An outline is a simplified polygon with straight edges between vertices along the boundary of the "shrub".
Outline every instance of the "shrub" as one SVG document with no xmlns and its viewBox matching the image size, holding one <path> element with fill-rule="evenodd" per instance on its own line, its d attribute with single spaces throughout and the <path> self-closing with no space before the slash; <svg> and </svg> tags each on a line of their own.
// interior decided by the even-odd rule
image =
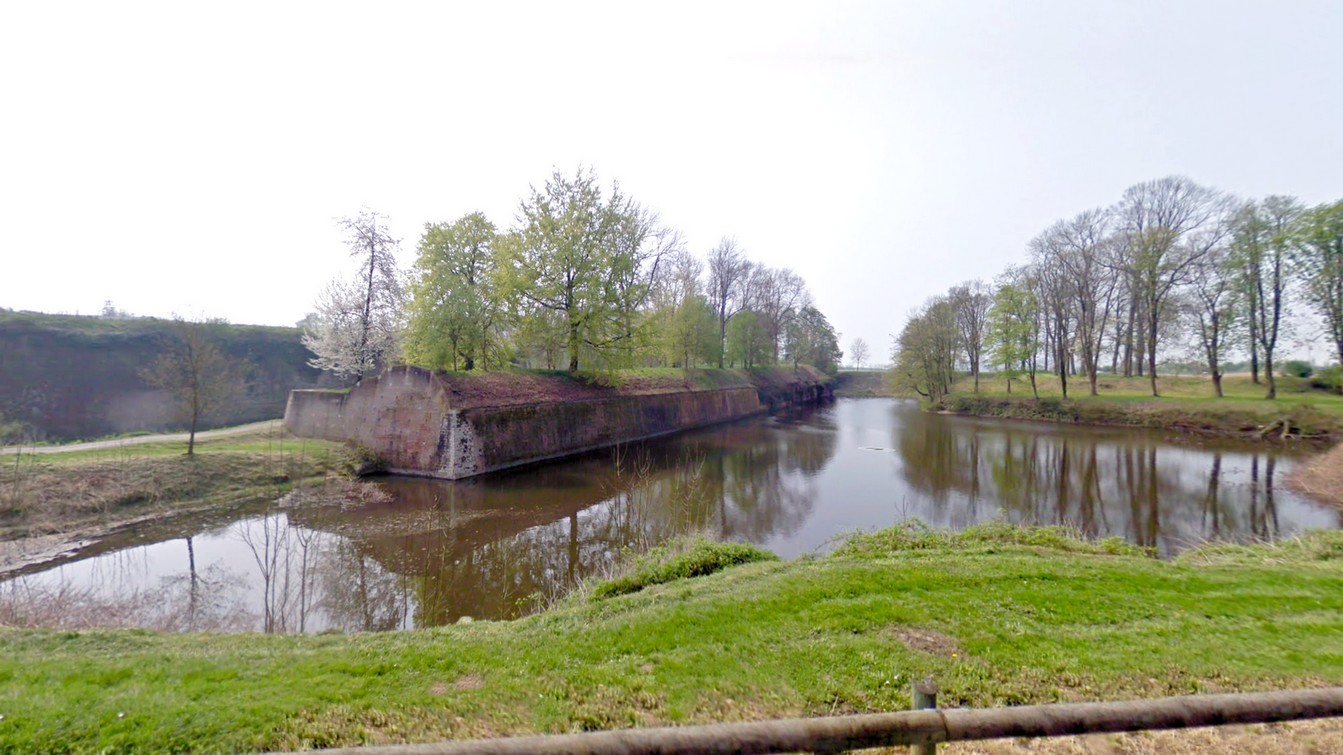
<svg viewBox="0 0 1343 755">
<path fill-rule="evenodd" d="M 1337 365 L 1319 369 L 1311 378 L 1311 387 L 1336 393 L 1343 392 L 1343 368 Z"/>
<path fill-rule="evenodd" d="M 1312 376 L 1314 372 L 1314 368 L 1311 363 L 1303 360 L 1288 360 L 1282 364 L 1281 372 L 1284 376 L 1304 378 L 1308 378 Z"/>
<path fill-rule="evenodd" d="M 675 580 L 708 575 L 732 566 L 753 562 L 778 560 L 777 555 L 749 544 L 716 542 L 703 538 L 670 543 L 654 549 L 636 559 L 631 573 L 599 583 L 593 590 L 593 597 L 600 599 L 636 592 L 646 587 Z"/>
</svg>

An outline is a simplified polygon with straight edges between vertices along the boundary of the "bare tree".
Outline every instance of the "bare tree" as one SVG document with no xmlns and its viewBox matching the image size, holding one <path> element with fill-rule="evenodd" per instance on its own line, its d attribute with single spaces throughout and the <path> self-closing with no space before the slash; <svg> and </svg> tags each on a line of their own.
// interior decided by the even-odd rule
<svg viewBox="0 0 1343 755">
<path fill-rule="evenodd" d="M 386 216 L 365 208 L 356 217 L 344 217 L 337 222 L 346 233 L 351 256 L 360 259 L 362 267 L 360 278 L 363 285 L 363 309 L 360 324 L 361 329 L 360 342 L 361 349 L 366 347 L 370 338 L 370 332 L 374 327 L 374 307 L 398 307 L 401 300 L 400 274 L 396 263 L 395 254 L 400 241 L 390 236 L 386 229 Z"/>
<path fill-rule="evenodd" d="M 1073 342 L 1076 326 L 1073 308 L 1072 280 L 1059 265 L 1050 263 L 1062 253 L 1060 239 L 1053 228 L 1032 239 L 1029 246 L 1034 263 L 1035 274 L 1032 278 L 1042 326 L 1045 348 L 1045 371 L 1049 371 L 1050 359 L 1059 378 L 1061 391 L 1064 398 L 1068 397 L 1068 381 L 1073 359 Z"/>
<path fill-rule="evenodd" d="M 984 351 L 988 325 L 988 314 L 993 302 L 992 290 L 981 280 L 977 279 L 950 289 L 948 300 L 954 311 L 962 348 L 967 358 L 970 370 L 974 379 L 974 392 L 978 394 L 982 355 Z"/>
<path fill-rule="evenodd" d="M 724 356 L 726 351 L 727 321 L 746 306 L 746 289 L 752 266 L 734 239 L 724 238 L 710 253 L 708 258 L 709 274 L 709 300 L 717 315 L 719 328 L 719 339 L 723 346 L 720 351 L 718 368 L 724 367 Z"/>
<path fill-rule="evenodd" d="M 866 341 L 862 337 L 857 337 L 851 342 L 850 351 L 852 362 L 856 369 L 861 370 L 869 354 L 869 347 Z"/>
<path fill-rule="evenodd" d="M 173 337 L 153 363 L 138 373 L 145 382 L 170 394 L 176 403 L 178 417 L 189 424 L 187 455 L 194 455 L 195 436 L 201 421 L 221 408 L 241 390 L 247 363 L 227 356 L 216 344 L 213 330 L 219 323 L 192 321 L 175 316 L 172 327 Z"/>
<path fill-rule="evenodd" d="M 757 264 L 753 267 L 749 280 L 750 309 L 756 313 L 762 330 L 762 336 L 768 345 L 771 363 L 778 363 L 781 342 L 788 326 L 790 318 L 809 302 L 805 283 L 802 278 L 789 269 L 776 269 Z"/>
<path fill-rule="evenodd" d="M 1188 281 L 1194 267 L 1211 248 L 1222 241 L 1222 233 L 1197 233 L 1204 230 L 1224 228 L 1230 204 L 1226 195 L 1179 175 L 1141 183 L 1130 187 L 1114 210 L 1123 237 L 1124 265 L 1142 316 L 1141 322 L 1152 394 L 1158 396 L 1156 363 L 1162 319 L 1168 298 L 1175 289 Z"/>
<path fill-rule="evenodd" d="M 1230 271 L 1229 252 L 1225 246 L 1216 246 L 1193 268 L 1189 287 L 1189 310 L 1195 323 L 1200 350 L 1206 361 L 1217 398 L 1223 397 L 1221 362 L 1227 334 L 1236 313 L 1236 287 Z"/>
<path fill-rule="evenodd" d="M 1071 301 L 1075 328 L 1074 344 L 1088 377 L 1090 395 L 1097 396 L 1099 363 L 1110 321 L 1118 296 L 1120 275 L 1115 252 L 1120 239 L 1110 237 L 1110 215 L 1106 210 L 1094 209 L 1079 214 L 1070 220 L 1057 223 L 1046 232 L 1047 241 L 1037 249 L 1043 257 L 1037 260 L 1038 265 L 1054 270 L 1059 277 L 1060 292 Z"/>
</svg>

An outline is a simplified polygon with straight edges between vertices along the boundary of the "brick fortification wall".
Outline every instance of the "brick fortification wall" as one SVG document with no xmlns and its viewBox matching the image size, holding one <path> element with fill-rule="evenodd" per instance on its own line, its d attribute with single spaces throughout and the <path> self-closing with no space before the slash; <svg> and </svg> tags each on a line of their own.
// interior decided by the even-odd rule
<svg viewBox="0 0 1343 755">
<path fill-rule="evenodd" d="M 417 367 L 397 367 L 361 382 L 347 393 L 313 390 L 292 391 L 285 412 L 285 426 L 298 436 L 354 442 L 376 453 L 389 473 L 456 479 L 755 415 L 788 403 L 811 401 L 830 395 L 825 377 L 807 369 L 784 375 L 777 371 L 765 380 L 753 381 L 749 376 L 717 375 L 711 387 L 696 387 L 689 382 L 648 392 L 586 386 L 566 378 L 502 374 L 480 379 L 434 373 Z"/>
</svg>

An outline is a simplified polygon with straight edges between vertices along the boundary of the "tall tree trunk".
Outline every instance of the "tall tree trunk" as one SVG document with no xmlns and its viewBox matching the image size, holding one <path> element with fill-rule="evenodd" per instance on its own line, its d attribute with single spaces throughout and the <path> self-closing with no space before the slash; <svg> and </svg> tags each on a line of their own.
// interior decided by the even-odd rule
<svg viewBox="0 0 1343 755">
<path fill-rule="evenodd" d="M 1273 362 L 1272 352 L 1265 350 L 1264 373 L 1268 386 L 1266 395 L 1266 399 L 1272 400 L 1276 398 L 1276 380 Z"/>
<path fill-rule="evenodd" d="M 1137 305 L 1137 298 L 1135 293 L 1130 299 L 1127 315 L 1127 324 L 1124 337 L 1124 377 L 1133 377 L 1134 340 L 1136 327 Z"/>
<path fill-rule="evenodd" d="M 719 336 L 719 347 L 718 366 L 721 370 L 724 366 L 726 350 L 726 322 L 727 322 L 725 305 L 720 307 L 719 314 L 720 331 Z"/>
<path fill-rule="evenodd" d="M 1157 317 L 1158 307 L 1153 306 L 1148 314 L 1147 346 L 1148 366 L 1152 396 L 1158 397 L 1156 360 L 1157 356 L 1157 333 L 1159 324 Z"/>
<path fill-rule="evenodd" d="M 579 321 L 571 319 L 569 324 L 568 347 L 570 358 L 568 371 L 572 373 L 577 373 L 579 365 L 578 352 L 581 341 L 580 338 L 580 325 Z"/>
<path fill-rule="evenodd" d="M 1250 364 L 1252 376 L 1252 383 L 1256 385 L 1261 384 L 1260 375 L 1260 369 L 1258 345 L 1258 331 L 1255 320 L 1255 314 L 1253 308 L 1249 319 L 1250 335 Z"/>
</svg>

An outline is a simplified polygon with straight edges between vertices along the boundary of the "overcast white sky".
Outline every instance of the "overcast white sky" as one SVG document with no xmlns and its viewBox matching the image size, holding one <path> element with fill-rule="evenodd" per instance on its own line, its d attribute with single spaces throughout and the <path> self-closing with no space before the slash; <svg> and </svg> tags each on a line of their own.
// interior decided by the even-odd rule
<svg viewBox="0 0 1343 755">
<path fill-rule="evenodd" d="M 614 3 L 6 3 L 0 10 L 0 237 L 0 308 L 92 314 L 107 300 L 138 315 L 211 315 L 239 323 L 292 324 L 308 312 L 321 286 L 350 267 L 332 219 L 367 206 L 390 215 L 408 266 L 423 225 L 480 210 L 502 227 L 512 224 L 519 200 L 554 169 L 592 168 L 680 229 L 701 256 L 723 236 L 735 236 L 753 259 L 799 272 L 847 345 L 861 335 L 882 359 L 909 308 L 963 280 L 991 276 L 1024 257 L 1025 242 L 1054 221 L 1115 200 L 1132 183 L 1176 173 L 1247 197 L 1286 192 L 1311 204 L 1343 198 L 1343 2 L 1091 1 L 1052 2 Z"/>
</svg>

